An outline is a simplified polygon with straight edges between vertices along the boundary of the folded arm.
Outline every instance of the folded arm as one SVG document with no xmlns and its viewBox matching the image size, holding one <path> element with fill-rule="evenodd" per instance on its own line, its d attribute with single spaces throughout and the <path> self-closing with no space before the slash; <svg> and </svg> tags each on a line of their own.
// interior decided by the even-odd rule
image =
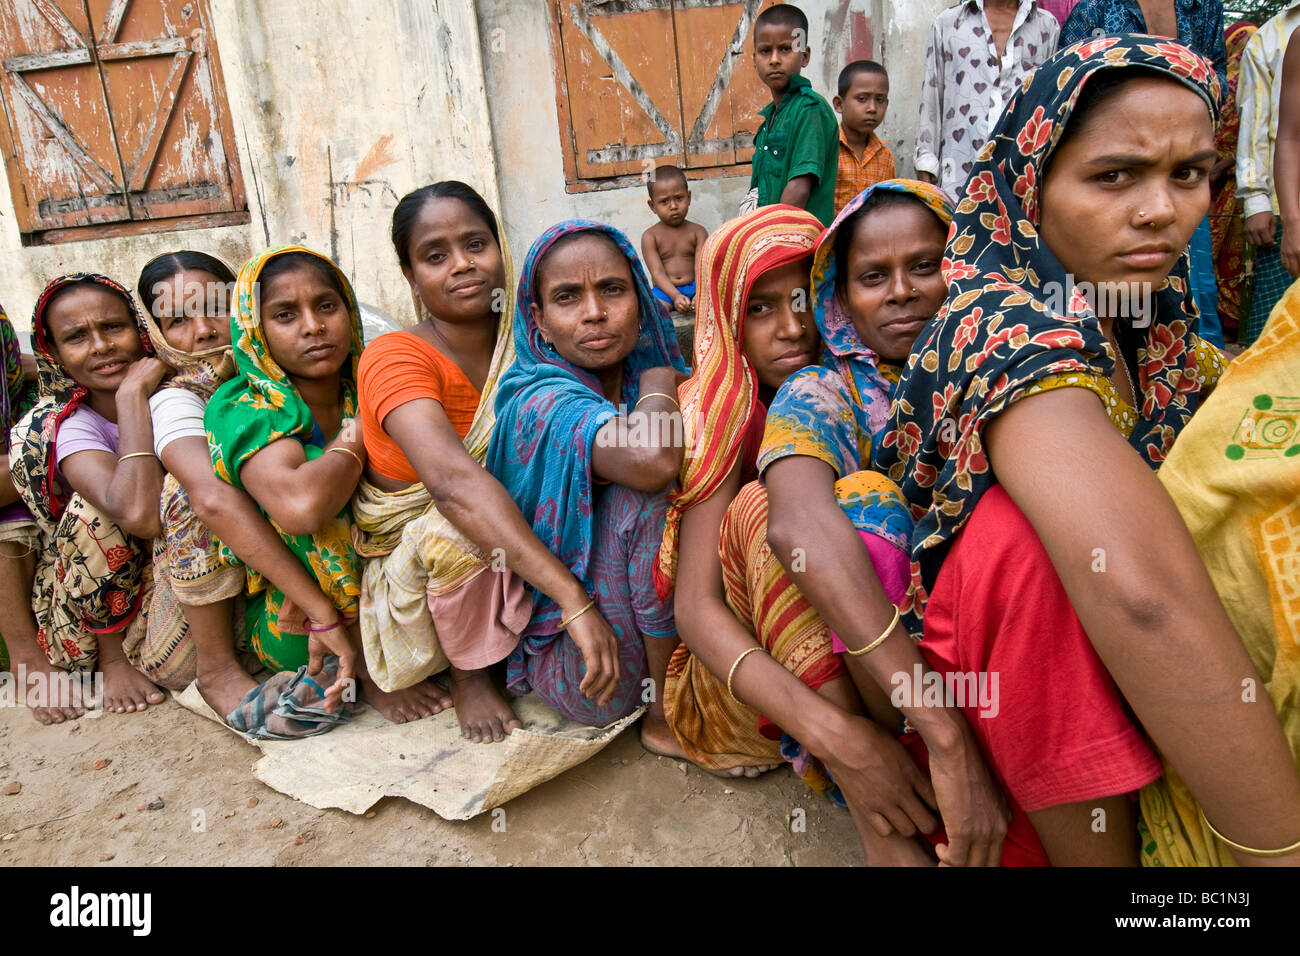
<svg viewBox="0 0 1300 956">
<path fill-rule="evenodd" d="M 1261 680 L 1225 612 L 1180 514 L 1154 474 L 1113 426 L 1095 396 L 1085 390 L 1070 387 L 1018 400 L 984 429 L 989 459 L 1002 485 L 1036 530 L 1096 651 L 1151 738 L 1177 770 L 1216 828 L 1239 843 L 1264 849 L 1282 847 L 1300 838 L 1300 779 L 1268 696 L 1246 695 L 1242 688 L 1261 685 Z M 1268 861 L 1241 855 L 1238 863 L 1296 862 L 1300 853 Z M 1104 550 L 1106 573 L 1094 571 L 1098 548 Z"/>
</svg>

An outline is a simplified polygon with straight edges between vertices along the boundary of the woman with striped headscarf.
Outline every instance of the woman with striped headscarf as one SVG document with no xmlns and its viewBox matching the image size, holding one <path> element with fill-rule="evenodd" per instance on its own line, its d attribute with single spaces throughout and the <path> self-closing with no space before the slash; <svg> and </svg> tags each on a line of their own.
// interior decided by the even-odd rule
<svg viewBox="0 0 1300 956">
<path fill-rule="evenodd" d="M 786 561 L 770 543 L 767 496 L 756 479 L 769 440 L 783 447 L 768 458 L 802 453 L 815 428 L 854 434 L 859 426 L 849 402 L 842 402 L 842 415 L 820 400 L 806 407 L 790 391 L 795 382 L 854 372 L 844 361 L 856 334 L 826 323 L 825 290 L 836 293 L 834 279 L 809 298 L 809 270 L 829 261 L 854 231 L 833 229 L 816 245 L 817 226 L 807 214 L 787 207 L 767 207 L 725 225 L 709 239 L 698 262 L 700 304 L 695 375 L 682 388 L 689 453 L 660 556 L 659 580 L 666 591 L 676 582 L 683 647 L 673 656 L 665 690 L 666 712 L 680 752 L 707 769 L 756 768 L 786 758 L 809 785 L 851 809 L 870 863 L 928 863 L 932 859 L 906 836 L 935 825 L 923 803 L 934 799 L 924 775 L 896 740 L 898 719 L 884 704 L 885 728 L 870 720 L 835 645 L 835 636 L 792 577 L 805 569 L 803 560 Z M 849 547 L 865 561 L 863 576 L 891 578 L 889 552 L 898 555 L 911 527 L 901 499 L 888 481 L 871 473 L 854 440 L 854 464 L 827 487 L 826 502 L 853 537 Z M 878 188 L 913 203 L 933 224 L 914 236 L 937 260 L 942 251 L 942 224 L 926 208 L 927 201 L 946 214 L 941 192 L 921 184 L 890 183 Z M 868 377 L 854 400 L 863 408 L 888 399 L 888 389 Z M 836 224 L 860 218 L 866 193 L 850 203 Z M 828 348 L 823 364 L 815 365 L 819 330 Z M 829 561 L 816 563 L 824 576 Z"/>
</svg>

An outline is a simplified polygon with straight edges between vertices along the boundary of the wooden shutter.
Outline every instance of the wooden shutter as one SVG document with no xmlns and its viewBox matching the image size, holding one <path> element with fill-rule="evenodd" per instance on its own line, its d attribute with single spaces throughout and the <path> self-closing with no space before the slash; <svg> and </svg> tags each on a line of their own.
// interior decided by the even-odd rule
<svg viewBox="0 0 1300 956">
<path fill-rule="evenodd" d="M 23 233 L 93 224 L 129 221 L 138 223 L 241 210 L 246 202 L 205 0 L 0 0 L 0 40 L 4 57 L 0 94 L 7 120 L 0 138 Z"/>
<path fill-rule="evenodd" d="M 557 93 L 567 175 L 571 183 L 644 173 L 667 162 L 687 168 L 728 167 L 749 161 L 761 107 L 770 99 L 752 67 L 752 28 L 758 13 L 778 0 L 556 0 L 552 31 L 560 65 Z"/>
<path fill-rule="evenodd" d="M 574 159 L 580 179 L 643 173 L 646 161 L 653 165 L 683 162 L 682 126 L 673 32 L 672 3 L 668 0 L 636 0 L 627 3 L 610 0 L 559 0 L 557 8 Z"/>
<path fill-rule="evenodd" d="M 711 2 L 707 0 L 677 0 L 673 7 L 686 142 L 686 165 L 695 168 L 748 162 L 752 156 L 753 137 L 761 120 L 758 111 L 770 101 L 770 93 L 759 79 L 754 67 L 752 34 L 754 21 L 760 11 L 778 0 L 745 0 L 741 2 Z"/>
</svg>

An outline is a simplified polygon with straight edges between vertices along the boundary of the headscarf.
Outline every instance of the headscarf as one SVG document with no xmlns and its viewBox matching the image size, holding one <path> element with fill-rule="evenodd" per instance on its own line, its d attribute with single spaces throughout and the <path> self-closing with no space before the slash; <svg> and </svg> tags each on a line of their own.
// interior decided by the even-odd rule
<svg viewBox="0 0 1300 956">
<path fill-rule="evenodd" d="M 262 326 L 258 293 L 261 272 L 272 259 L 283 254 L 301 252 L 325 262 L 339 280 L 351 323 L 351 354 L 341 369 L 344 421 L 357 415 L 356 369 L 363 346 L 359 307 L 348 279 L 330 259 L 296 244 L 269 248 L 254 256 L 241 270 L 237 279 L 232 327 L 236 376 L 216 389 L 205 410 L 205 423 L 216 476 L 241 490 L 240 470 L 255 453 L 282 438 L 299 438 L 308 461 L 326 453 L 323 448 L 309 442 L 315 426 L 310 410 L 287 374 L 272 357 Z M 347 506 L 313 535 L 280 534 L 290 549 L 313 574 L 340 612 L 355 612 L 360 592 L 360 562 L 350 540 L 351 511 Z M 280 636 L 275 624 L 280 592 L 271 591 L 261 625 L 270 633 L 266 640 Z M 249 591 L 256 594 L 266 586 L 260 574 L 248 568 Z M 235 566 L 240 561 L 222 545 L 222 560 Z M 262 632 L 253 635 L 255 645 Z"/>
<path fill-rule="evenodd" d="M 639 377 L 648 368 L 663 366 L 686 371 L 667 309 L 654 297 L 636 251 L 624 234 L 611 226 L 588 220 L 570 220 L 551 227 L 532 244 L 523 265 L 518 288 L 514 328 L 516 361 L 500 380 L 496 401 L 497 421 L 485 463 L 511 494 L 538 537 L 591 591 L 588 575 L 592 540 L 593 498 L 591 456 L 597 430 L 620 412 L 604 396 L 596 376 L 575 366 L 544 344 L 529 308 L 536 300 L 538 262 L 559 238 L 582 232 L 595 232 L 612 238 L 628 261 L 636 291 L 640 317 L 640 333 L 634 349 L 624 361 L 621 400 L 630 409 L 639 397 Z M 549 596 L 537 593 L 532 626 L 558 631 L 559 608 Z"/>
<path fill-rule="evenodd" d="M 888 430 L 876 450 L 877 466 L 900 484 L 918 522 L 913 539 L 913 633 L 949 543 L 996 480 L 983 450 L 982 426 L 1042 379 L 1068 372 L 1109 379 L 1116 359 L 1096 316 L 1038 233 L 1043 170 L 1059 142 L 1087 80 L 1099 70 L 1141 66 L 1182 83 L 1201 96 L 1213 120 L 1218 117 L 1219 83 L 1208 61 L 1172 40 L 1132 35 L 1092 39 L 1059 52 L 1029 75 L 1009 104 L 964 188 L 951 229 L 943 267 L 950 291 L 944 306 L 918 338 L 895 399 Z M 1138 346 L 1140 405 L 1129 442 L 1154 469 L 1161 462 L 1194 409 L 1203 385 L 1197 369 L 1196 309 L 1190 294 L 1186 254 L 1154 296 L 1155 313 Z M 1069 292 L 1064 314 L 1053 312 L 1043 300 L 1051 287 Z"/>
<path fill-rule="evenodd" d="M 123 286 L 102 274 L 78 273 L 58 277 L 48 283 L 38 298 L 32 317 L 32 342 L 38 365 L 39 397 L 34 407 L 14 426 L 11 437 L 11 475 L 24 502 L 47 531 L 57 522 L 68 502 L 55 477 L 57 460 L 56 438 L 59 427 L 88 397 L 88 390 L 74 381 L 58 362 L 49 339 L 46 311 L 53 296 L 68 285 L 85 282 L 101 285 L 122 297 L 139 332 L 145 355 L 154 356 L 154 347 L 130 292 Z"/>
<path fill-rule="evenodd" d="M 937 186 L 914 180 L 895 179 L 882 182 L 864 190 L 844 207 L 819 240 L 812 269 L 815 320 L 824 343 L 822 368 L 838 373 L 852 391 L 857 405 L 864 406 L 870 423 L 869 434 L 876 436 L 884 426 L 888 415 L 888 404 L 872 399 L 875 394 L 893 395 L 894 384 L 881 374 L 879 357 L 862 340 L 838 292 L 839 278 L 836 263 L 836 243 L 842 225 L 878 191 L 898 193 L 914 197 L 931 211 L 945 227 L 950 227 L 953 216 L 953 206 L 946 193 Z"/>
<path fill-rule="evenodd" d="M 195 352 L 185 352 L 174 348 L 168 344 L 166 338 L 149 308 L 141 308 L 142 324 L 154 344 L 158 357 L 176 370 L 175 374 L 162 383 L 161 388 L 180 388 L 191 392 L 206 400 L 210 398 L 220 385 L 232 378 L 235 372 L 235 364 L 231 345 L 205 349 Z M 175 253 L 166 253 L 147 262 L 142 272 L 157 259 L 170 256 Z"/>
<path fill-rule="evenodd" d="M 339 280 L 350 316 L 352 341 L 349 359 L 341 370 L 344 393 L 343 419 L 355 417 L 357 409 L 356 371 L 363 344 L 359 307 L 350 283 L 341 270 L 329 259 L 298 244 L 268 248 L 246 262 L 237 279 L 232 324 L 232 340 L 237 376 L 219 387 L 212 397 L 205 416 L 216 474 L 235 487 L 243 488 L 238 476 L 244 463 L 257 452 L 283 437 L 309 438 L 315 425 L 310 411 L 287 374 L 272 357 L 262 325 L 257 292 L 261 272 L 271 260 L 286 253 L 305 253 L 326 263 Z M 323 452 L 307 452 L 309 461 Z"/>
<path fill-rule="evenodd" d="M 681 472 L 680 490 L 671 495 L 664 535 L 655 570 L 655 585 L 662 599 L 673 593 L 678 555 L 677 537 L 681 516 L 696 504 L 710 497 L 733 469 L 745 443 L 745 435 L 759 407 L 757 375 L 742 351 L 744 307 L 754 281 L 766 272 L 810 255 L 822 228 L 819 220 L 807 211 L 786 205 L 771 205 L 729 221 L 709 236 L 696 257 L 696 330 L 693 375 L 679 388 L 686 452 Z"/>
</svg>

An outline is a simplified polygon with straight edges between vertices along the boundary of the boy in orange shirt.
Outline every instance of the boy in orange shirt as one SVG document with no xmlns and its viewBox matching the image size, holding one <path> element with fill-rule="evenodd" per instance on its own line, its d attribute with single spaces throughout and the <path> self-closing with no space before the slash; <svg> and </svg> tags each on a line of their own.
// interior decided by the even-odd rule
<svg viewBox="0 0 1300 956">
<path fill-rule="evenodd" d="M 841 115 L 839 138 L 838 167 L 834 199 L 834 209 L 836 214 L 865 188 L 896 177 L 895 162 L 891 151 L 876 134 L 875 130 L 884 119 L 888 105 L 889 81 L 885 68 L 873 60 L 859 60 L 850 63 L 842 70 L 838 79 L 838 94 L 833 101 L 834 110 Z"/>
</svg>

